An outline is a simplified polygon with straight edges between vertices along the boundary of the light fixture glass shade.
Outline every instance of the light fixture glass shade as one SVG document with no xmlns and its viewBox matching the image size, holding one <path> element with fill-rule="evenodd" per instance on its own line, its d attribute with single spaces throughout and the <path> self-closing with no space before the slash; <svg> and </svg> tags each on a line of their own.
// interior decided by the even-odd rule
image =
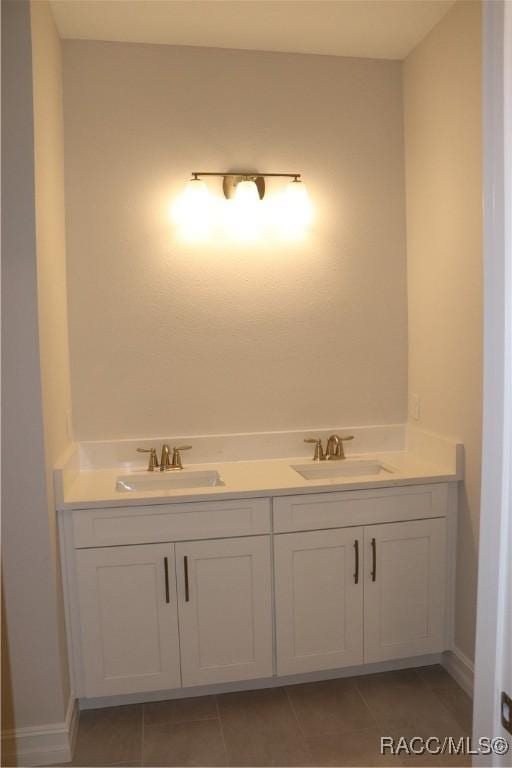
<svg viewBox="0 0 512 768">
<path fill-rule="evenodd" d="M 181 236 L 187 240 L 206 240 L 210 234 L 212 223 L 212 206 L 206 183 L 199 179 L 191 179 L 185 189 L 176 202 L 173 209 L 173 216 L 179 228 Z"/>
<path fill-rule="evenodd" d="M 234 198 L 230 207 L 229 223 L 231 232 L 237 239 L 246 240 L 254 240 L 260 233 L 262 225 L 262 209 L 258 191 L 256 184 L 252 181 L 248 180 L 243 180 L 237 184 Z"/>
<path fill-rule="evenodd" d="M 257 204 L 259 201 L 259 194 L 255 183 L 249 179 L 238 183 L 235 194 L 235 201 L 238 206 L 251 206 Z"/>
<path fill-rule="evenodd" d="M 281 236 L 286 239 L 297 240 L 304 236 L 313 219 L 313 209 L 309 197 L 306 185 L 301 181 L 295 179 L 288 184 L 282 197 L 282 204 L 280 208 L 280 214 L 277 221 L 278 230 Z"/>
</svg>

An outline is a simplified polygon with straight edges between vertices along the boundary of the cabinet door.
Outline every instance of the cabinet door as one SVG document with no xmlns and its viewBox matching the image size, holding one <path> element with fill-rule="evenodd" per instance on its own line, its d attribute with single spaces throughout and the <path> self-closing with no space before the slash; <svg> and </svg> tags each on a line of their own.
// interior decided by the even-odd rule
<svg viewBox="0 0 512 768">
<path fill-rule="evenodd" d="M 89 697 L 176 688 L 181 686 L 180 671 L 174 553 L 174 544 L 154 544 L 87 549 L 76 551 L 80 613 L 82 660 L 85 683 L 85 695 Z"/>
<path fill-rule="evenodd" d="M 365 663 L 439 652 L 445 649 L 446 529 L 445 519 L 434 519 L 369 526 L 365 528 Z"/>
<path fill-rule="evenodd" d="M 277 674 L 282 675 L 343 667 L 363 663 L 363 528 L 355 528 L 284 534 L 274 536 L 277 663 Z"/>
<path fill-rule="evenodd" d="M 258 678 L 272 676 L 272 631 L 270 541 L 268 536 L 180 543 L 176 544 L 182 677 L 184 686 Z"/>
</svg>

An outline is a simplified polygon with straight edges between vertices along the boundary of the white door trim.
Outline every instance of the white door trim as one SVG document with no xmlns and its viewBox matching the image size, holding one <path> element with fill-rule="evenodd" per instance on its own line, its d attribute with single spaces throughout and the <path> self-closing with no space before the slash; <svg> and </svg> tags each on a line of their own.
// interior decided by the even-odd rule
<svg viewBox="0 0 512 768">
<path fill-rule="evenodd" d="M 512 4 L 501 1 L 483 3 L 484 209 L 484 393 L 482 486 L 480 527 L 478 602 L 475 676 L 474 737 L 505 735 L 499 723 L 499 695 L 505 675 L 504 621 L 507 614 L 507 570 L 512 551 L 510 547 L 512 428 L 512 238 L 511 234 L 512 172 Z M 476 758 L 475 765 L 499 765 L 497 756 Z M 509 764 L 509 754 L 503 764 Z"/>
</svg>

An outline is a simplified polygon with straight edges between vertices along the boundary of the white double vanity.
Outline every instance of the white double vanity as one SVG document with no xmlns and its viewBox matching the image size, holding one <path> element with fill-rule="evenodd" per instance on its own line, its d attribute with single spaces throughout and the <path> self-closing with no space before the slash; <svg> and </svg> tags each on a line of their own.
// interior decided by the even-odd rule
<svg viewBox="0 0 512 768">
<path fill-rule="evenodd" d="M 371 670 L 431 661 L 452 645 L 452 628 L 457 482 L 461 475 L 461 446 L 405 427 L 385 440 L 387 450 L 370 450 L 355 460 L 358 435 L 362 448 L 382 448 L 382 430 L 361 429 L 354 442 L 354 454 L 326 473 L 303 449 L 300 436 L 295 438 L 300 455 L 228 461 L 216 450 L 221 460 L 191 464 L 175 473 L 147 473 L 141 464 L 129 466 L 136 443 L 76 445 L 55 473 L 64 589 L 73 686 L 84 707 L 124 697 L 129 701 L 185 695 L 355 673 L 365 664 Z M 216 472 L 218 484 L 195 487 L 193 473 L 203 473 L 204 482 Z M 200 458 L 208 454 L 207 438 L 197 439 Z M 179 477 L 179 484 L 167 487 L 163 477 Z M 287 446 L 276 445 L 265 453 L 281 454 Z M 355 467 L 362 460 L 370 462 L 362 474 Z"/>
</svg>

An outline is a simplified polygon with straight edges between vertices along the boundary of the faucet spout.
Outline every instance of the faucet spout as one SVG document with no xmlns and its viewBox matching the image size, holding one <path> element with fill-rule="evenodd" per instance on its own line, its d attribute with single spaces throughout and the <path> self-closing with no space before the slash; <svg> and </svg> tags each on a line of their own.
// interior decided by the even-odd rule
<svg viewBox="0 0 512 768">
<path fill-rule="evenodd" d="M 353 439 L 353 435 L 342 437 L 336 434 L 334 434 L 329 437 L 327 444 L 325 456 L 325 460 L 342 460 L 346 458 L 344 453 L 343 442 L 348 441 Z"/>
<path fill-rule="evenodd" d="M 171 467 L 170 454 L 170 448 L 168 444 L 164 444 L 162 447 L 161 459 L 160 464 L 160 471 L 163 472 Z"/>
<path fill-rule="evenodd" d="M 344 457 L 342 445 L 340 438 L 337 434 L 329 436 L 327 443 L 326 450 L 326 460 L 338 460 Z"/>
</svg>

